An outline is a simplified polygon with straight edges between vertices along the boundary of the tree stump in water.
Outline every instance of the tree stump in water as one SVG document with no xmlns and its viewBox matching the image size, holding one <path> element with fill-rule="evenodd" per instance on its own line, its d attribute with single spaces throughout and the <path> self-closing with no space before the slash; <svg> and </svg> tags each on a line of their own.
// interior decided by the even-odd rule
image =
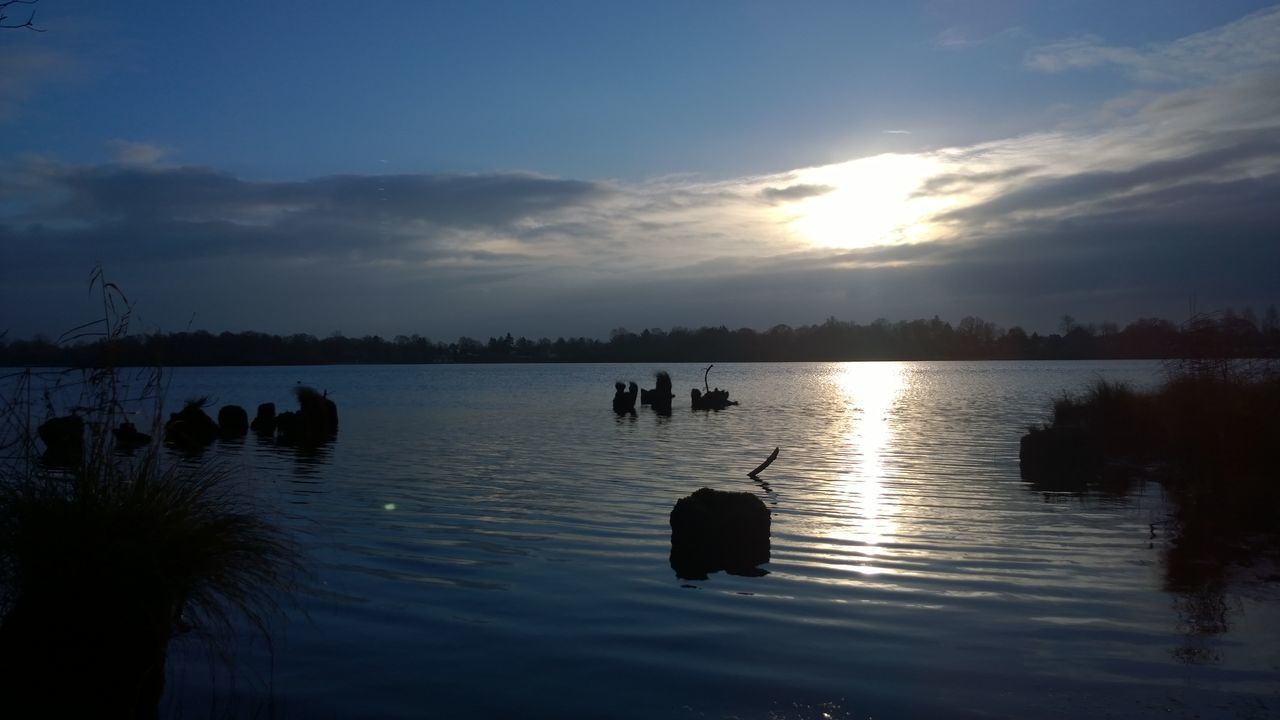
<svg viewBox="0 0 1280 720">
<path fill-rule="evenodd" d="M 754 576 L 766 574 L 758 566 L 769 561 L 770 512 L 764 503 L 751 492 L 732 492 L 703 488 L 689 496 L 678 500 L 670 515 L 671 537 L 671 564 L 678 576 L 688 579 L 706 579 L 708 573 L 723 570 L 731 574 Z"/>
</svg>

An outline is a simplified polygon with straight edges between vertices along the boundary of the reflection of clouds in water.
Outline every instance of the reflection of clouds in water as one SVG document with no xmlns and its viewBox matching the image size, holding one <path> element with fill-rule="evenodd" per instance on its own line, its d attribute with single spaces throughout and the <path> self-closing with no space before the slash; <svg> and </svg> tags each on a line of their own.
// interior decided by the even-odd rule
<svg viewBox="0 0 1280 720">
<path fill-rule="evenodd" d="M 842 439 L 843 445 L 838 451 L 850 468 L 840 473 L 838 492 L 847 515 L 835 521 L 832 534 L 840 539 L 859 544 L 863 562 L 851 568 L 862 574 L 877 574 L 885 570 L 874 563 L 874 558 L 886 556 L 888 551 L 882 544 L 894 535 L 897 525 L 894 518 L 899 509 L 884 490 L 885 470 L 884 455 L 894 442 L 895 432 L 890 417 L 896 403 L 903 393 L 906 382 L 904 369 L 901 363 L 844 363 L 835 379 L 835 385 L 843 394 L 848 411 L 849 422 Z"/>
</svg>

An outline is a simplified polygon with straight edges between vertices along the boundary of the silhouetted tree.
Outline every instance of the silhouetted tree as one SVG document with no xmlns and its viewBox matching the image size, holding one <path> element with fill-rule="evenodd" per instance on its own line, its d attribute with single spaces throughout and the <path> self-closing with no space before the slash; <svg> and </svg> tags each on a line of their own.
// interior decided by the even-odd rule
<svg viewBox="0 0 1280 720">
<path fill-rule="evenodd" d="M 1160 318 L 1142 318 L 1116 332 L 1116 323 L 1081 324 L 1072 320 L 1068 333 L 1042 336 L 1016 326 L 1006 331 L 973 315 L 963 318 L 956 328 L 937 317 L 892 323 L 882 318 L 864 326 L 831 317 L 819 325 L 794 327 L 779 324 L 762 333 L 747 327 L 731 330 L 726 327 L 647 329 L 638 335 L 618 328 L 607 341 L 582 337 L 533 340 L 508 334 L 483 342 L 464 336 L 452 343 L 434 343 L 419 335 L 397 335 L 390 341 L 376 335 L 348 339 L 338 331 L 323 339 L 307 334 L 280 336 L 256 332 L 210 334 L 206 330 L 121 337 L 113 344 L 111 360 L 118 365 L 256 365 L 340 363 L 356 364 L 459 362 L 705 362 L 710 358 L 725 361 L 829 361 L 852 360 L 1053 359 L 1213 357 L 1275 357 L 1280 355 L 1280 323 L 1273 305 L 1258 324 L 1250 319 L 1250 311 L 1199 316 L 1182 328 Z M 103 346 L 82 340 L 62 344 L 40 336 L 24 341 L 0 334 L 0 366 L 91 366 L 103 362 Z"/>
</svg>

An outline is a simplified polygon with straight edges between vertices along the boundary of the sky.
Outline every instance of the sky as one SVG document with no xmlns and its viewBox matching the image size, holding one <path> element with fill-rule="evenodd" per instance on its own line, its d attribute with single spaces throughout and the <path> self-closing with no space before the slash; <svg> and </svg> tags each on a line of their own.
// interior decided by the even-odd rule
<svg viewBox="0 0 1280 720">
<path fill-rule="evenodd" d="M 1004 326 L 1052 333 L 1062 317 L 1115 322 L 1280 303 L 1280 5 L 1240 0 L 809 2 L 330 2 L 114 3 L 42 0 L 33 6 L 9 6 L 7 24 L 32 23 L 43 31 L 0 29 L 0 331 L 11 339 L 59 333 L 96 317 L 88 279 L 98 262 L 134 305 L 134 329 L 367 335 L 605 337 L 616 328 L 804 325 L 834 317 L 855 322 L 977 316 Z"/>
</svg>

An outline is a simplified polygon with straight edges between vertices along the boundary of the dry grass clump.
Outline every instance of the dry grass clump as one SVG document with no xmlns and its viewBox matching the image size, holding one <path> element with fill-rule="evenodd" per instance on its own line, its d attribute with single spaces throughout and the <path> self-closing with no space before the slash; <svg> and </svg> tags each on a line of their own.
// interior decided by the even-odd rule
<svg viewBox="0 0 1280 720">
<path fill-rule="evenodd" d="M 1054 427 L 1078 428 L 1088 433 L 1102 451 L 1110 456 L 1122 456 L 1150 454 L 1159 442 L 1158 431 L 1151 425 L 1152 399 L 1148 394 L 1140 393 L 1127 384 L 1100 379 L 1080 396 L 1065 395 L 1054 401 L 1053 414 Z"/>
<path fill-rule="evenodd" d="M 105 367 L 40 375 L 27 370 L 0 379 L 0 408 L 0 692 L 8 709 L 20 708 L 42 716 L 153 717 L 163 691 L 165 652 L 173 635 L 194 630 L 217 650 L 242 620 L 267 636 L 268 622 L 292 589 L 299 566 L 298 555 L 286 532 L 255 504 L 235 477 L 208 464 L 183 464 L 167 457 L 161 447 L 160 371 L 149 371 L 140 385 L 127 382 L 116 369 Z M 84 420 L 79 453 L 51 454 L 35 429 L 60 409 Z M 143 447 L 123 447 L 112 431 L 139 411 L 150 414 L 151 441 Z M 105 302 L 109 338 L 123 332 L 128 317 Z M 114 298 L 119 292 L 96 278 L 105 298 Z M 58 395 L 75 397 L 55 409 Z"/>
<path fill-rule="evenodd" d="M 1080 396 L 1064 396 L 1055 402 L 1053 428 L 1077 430 L 1088 440 L 1081 445 L 1099 448 L 1107 462 L 1130 460 L 1162 463 L 1164 480 L 1185 531 L 1219 534 L 1275 530 L 1280 511 L 1280 467 L 1273 450 L 1280 445 L 1280 373 L 1270 366 L 1253 363 L 1244 371 L 1201 363 L 1176 366 L 1163 386 L 1141 393 L 1123 384 L 1101 380 Z"/>
<path fill-rule="evenodd" d="M 167 466 L 146 462 L 117 466 L 113 457 L 109 462 L 89 464 L 93 474 L 40 474 L 26 481 L 0 483 L 0 586 L 4 591 L 6 617 L 62 606 L 71 611 L 89 597 L 127 613 L 162 614 L 173 620 L 171 630 L 194 627 L 214 633 L 228 629 L 237 616 L 265 628 L 265 616 L 276 609 L 276 592 L 289 585 L 297 558 L 284 532 L 247 500 L 228 474 L 206 467 Z"/>
</svg>

